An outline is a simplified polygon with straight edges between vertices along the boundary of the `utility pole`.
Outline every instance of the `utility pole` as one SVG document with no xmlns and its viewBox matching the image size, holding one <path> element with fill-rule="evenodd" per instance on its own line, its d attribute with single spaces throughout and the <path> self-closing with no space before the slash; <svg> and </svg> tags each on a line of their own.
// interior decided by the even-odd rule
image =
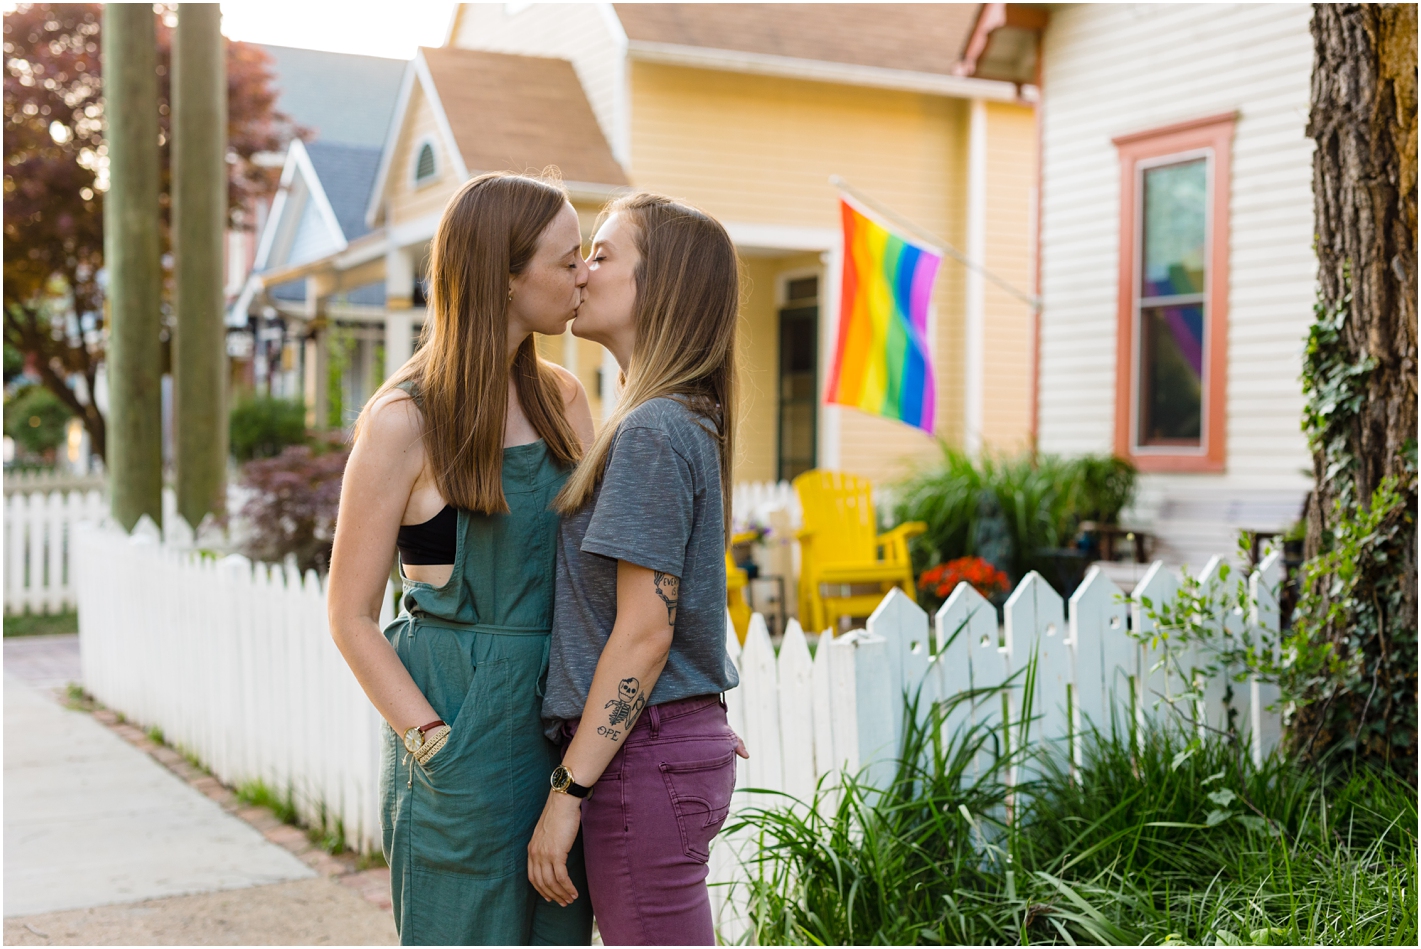
<svg viewBox="0 0 1421 949">
<path fill-rule="evenodd" d="M 227 90 L 219 3 L 181 3 L 173 42 L 172 189 L 177 323 L 172 352 L 177 510 L 195 529 L 207 513 L 221 514 L 225 506 L 225 478 L 228 449 L 223 292 L 223 241 L 227 210 L 226 121 Z"/>
<path fill-rule="evenodd" d="M 161 388 L 158 110 L 154 13 L 151 4 L 107 3 L 104 9 L 102 36 L 104 109 L 110 181 L 104 204 L 105 262 L 108 284 L 109 466 L 112 516 L 129 531 L 144 513 L 162 525 L 162 445 Z"/>
</svg>

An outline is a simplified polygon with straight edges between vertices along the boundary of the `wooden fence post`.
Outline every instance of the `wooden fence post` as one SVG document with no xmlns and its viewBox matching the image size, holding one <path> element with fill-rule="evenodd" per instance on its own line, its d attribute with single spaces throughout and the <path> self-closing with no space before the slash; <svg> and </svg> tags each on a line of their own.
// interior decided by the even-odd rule
<svg viewBox="0 0 1421 949">
<path fill-rule="evenodd" d="M 1266 555 L 1249 579 L 1251 610 L 1249 619 L 1254 635 L 1277 643 L 1281 635 L 1281 614 L 1279 596 L 1284 579 L 1283 553 L 1279 550 L 1274 550 Z M 1259 682 L 1256 677 L 1249 677 L 1251 750 L 1255 765 L 1261 765 L 1263 758 L 1281 741 L 1281 716 L 1279 711 L 1268 711 L 1282 699 L 1277 684 Z"/>
<path fill-rule="evenodd" d="M 812 798 L 817 775 L 815 767 L 816 725 L 814 710 L 813 663 L 803 631 L 797 620 L 789 620 L 782 640 L 778 661 L 779 707 L 780 736 L 783 766 L 783 790 L 807 804 Z M 764 622 L 756 613 L 751 625 Z"/>
<path fill-rule="evenodd" d="M 1145 641 L 1156 632 L 1156 622 L 1150 617 L 1150 609 L 1158 609 L 1173 599 L 1179 587 L 1178 578 L 1160 561 L 1154 561 L 1131 593 L 1131 615 L 1132 627 L 1141 642 L 1137 667 L 1135 711 L 1137 741 L 1146 717 L 1158 702 L 1162 704 L 1171 693 L 1171 669 L 1161 665 L 1165 650 L 1150 647 Z"/>
</svg>

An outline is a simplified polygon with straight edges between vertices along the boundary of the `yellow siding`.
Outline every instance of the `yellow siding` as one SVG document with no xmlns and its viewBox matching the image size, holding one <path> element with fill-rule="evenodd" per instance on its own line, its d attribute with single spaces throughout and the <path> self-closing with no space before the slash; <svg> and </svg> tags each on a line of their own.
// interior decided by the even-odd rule
<svg viewBox="0 0 1421 949">
<path fill-rule="evenodd" d="M 835 173 L 954 245 L 965 243 L 966 102 L 941 97 L 642 63 L 633 63 L 631 177 L 636 185 L 687 199 L 730 222 L 835 229 L 839 226 L 836 195 L 827 178 Z M 912 428 L 845 409 L 840 414 L 840 467 L 880 480 L 901 476 L 914 461 L 934 457 L 933 441 Z M 938 434 L 956 444 L 962 439 L 963 282 L 959 267 L 946 260 L 934 294 Z M 753 408 L 747 417 L 747 447 L 741 454 L 745 478 L 765 469 L 765 457 L 749 448 L 751 438 L 763 438 L 761 408 Z M 828 328 L 827 314 L 821 314 L 821 332 Z"/>
<path fill-rule="evenodd" d="M 434 110 L 420 83 L 416 82 L 411 92 L 411 99 L 393 154 L 386 181 L 385 200 L 388 204 L 390 223 L 399 223 L 441 211 L 460 182 L 454 171 L 454 163 L 440 134 Z M 414 189 L 412 172 L 414 149 L 426 139 L 433 143 L 436 154 L 437 179 Z"/>
<path fill-rule="evenodd" d="M 1035 116 L 1031 108 L 1005 103 L 988 103 L 987 114 L 986 267 L 1019 290 L 1030 294 L 1033 284 L 1030 232 L 1033 219 L 1033 196 L 1037 185 Z M 983 443 L 986 449 L 1011 453 L 1028 447 L 1030 439 L 1031 308 L 988 281 L 985 292 L 983 399 Z"/>
</svg>

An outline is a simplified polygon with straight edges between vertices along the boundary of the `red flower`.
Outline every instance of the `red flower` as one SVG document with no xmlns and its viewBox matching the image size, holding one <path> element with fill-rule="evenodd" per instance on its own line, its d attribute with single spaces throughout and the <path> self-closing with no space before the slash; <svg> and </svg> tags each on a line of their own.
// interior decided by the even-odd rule
<svg viewBox="0 0 1421 949">
<path fill-rule="evenodd" d="M 919 589 L 939 599 L 946 599 L 962 583 L 967 583 L 985 597 L 1009 592 L 1008 575 L 980 557 L 963 557 L 934 566 L 921 575 L 918 582 Z"/>
</svg>

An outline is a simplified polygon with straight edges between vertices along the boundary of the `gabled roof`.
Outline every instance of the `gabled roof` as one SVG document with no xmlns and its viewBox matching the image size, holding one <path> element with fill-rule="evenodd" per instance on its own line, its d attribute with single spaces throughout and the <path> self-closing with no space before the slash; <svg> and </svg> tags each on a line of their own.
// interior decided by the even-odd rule
<svg viewBox="0 0 1421 949">
<path fill-rule="evenodd" d="M 540 171 L 548 165 L 557 166 L 571 190 L 609 191 L 628 186 L 627 176 L 611 151 L 570 62 L 558 59 L 450 48 L 421 48 L 407 71 L 365 219 L 372 225 L 378 220 L 392 160 L 416 82 L 420 84 L 436 114 L 441 133 L 466 176 L 491 171 Z"/>
<path fill-rule="evenodd" d="M 278 93 L 276 108 L 313 133 L 318 140 L 378 148 L 383 144 L 395 105 L 406 63 L 402 60 L 279 46 L 260 45 L 272 58 L 273 83 Z"/>
<path fill-rule="evenodd" d="M 924 3 L 920 4 L 831 3 L 817 4 L 725 3 L 618 3 L 612 5 L 630 42 L 725 50 L 950 76 L 976 21 L 979 4 Z"/>
<path fill-rule="evenodd" d="M 339 224 L 346 243 L 370 231 L 365 222 L 365 213 L 381 160 L 381 148 L 340 144 L 317 140 L 304 146 L 322 190 Z"/>
</svg>

